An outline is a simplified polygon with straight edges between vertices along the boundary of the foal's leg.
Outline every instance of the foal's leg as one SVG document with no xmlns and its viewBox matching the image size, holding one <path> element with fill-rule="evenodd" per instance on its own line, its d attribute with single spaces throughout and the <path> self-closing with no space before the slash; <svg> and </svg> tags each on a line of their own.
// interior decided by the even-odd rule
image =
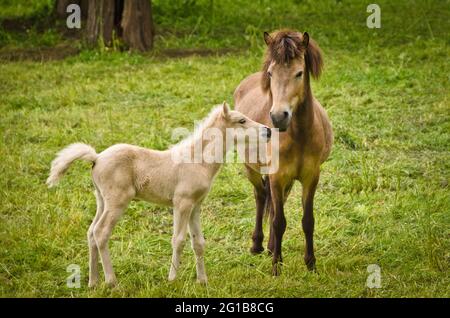
<svg viewBox="0 0 450 318">
<path fill-rule="evenodd" d="M 182 201 L 175 205 L 174 206 L 173 233 L 172 240 L 172 246 L 173 250 L 172 257 L 172 261 L 169 274 L 168 281 L 173 281 L 176 277 L 177 273 L 180 263 L 180 259 L 186 238 L 187 228 L 193 207 L 193 204 L 189 201 Z"/>
<path fill-rule="evenodd" d="M 98 248 L 94 236 L 94 229 L 95 225 L 98 221 L 103 213 L 104 207 L 104 202 L 100 192 L 97 188 L 95 192 L 96 197 L 97 207 L 97 211 L 95 216 L 90 226 L 87 234 L 89 249 L 89 282 L 88 286 L 93 287 L 97 285 L 99 277 L 98 264 Z"/>
<path fill-rule="evenodd" d="M 196 262 L 197 280 L 199 283 L 206 284 L 207 282 L 207 277 L 205 269 L 204 260 L 204 254 L 205 240 L 201 229 L 200 214 L 200 205 L 197 205 L 193 210 L 190 219 L 189 223 L 189 227 L 191 239 L 191 244 L 196 256 Z"/>
<path fill-rule="evenodd" d="M 283 197 L 284 193 L 284 189 L 282 185 L 275 180 L 270 180 L 271 184 L 270 183 L 274 213 L 272 222 L 273 242 L 274 246 L 273 253 L 273 261 L 272 274 L 277 277 L 281 272 L 282 255 L 281 252 L 282 242 L 282 238 L 286 228 L 286 221 L 284 213 L 284 201 Z"/>
<path fill-rule="evenodd" d="M 313 242 L 314 226 L 313 205 L 314 197 L 319 178 L 319 174 L 316 175 L 303 183 L 302 201 L 303 207 L 303 211 L 302 226 L 305 236 L 306 245 L 305 249 L 304 260 L 307 266 L 308 270 L 315 270 L 315 261 Z"/>
<path fill-rule="evenodd" d="M 104 211 L 100 218 L 94 227 L 94 237 L 98 247 L 100 254 L 105 276 L 105 281 L 107 285 L 112 286 L 116 285 L 117 281 L 111 261 L 108 243 L 110 236 L 115 225 L 120 218 L 128 204 L 134 195 L 128 194 L 125 192 L 110 194 L 103 196 L 105 203 Z"/>
</svg>

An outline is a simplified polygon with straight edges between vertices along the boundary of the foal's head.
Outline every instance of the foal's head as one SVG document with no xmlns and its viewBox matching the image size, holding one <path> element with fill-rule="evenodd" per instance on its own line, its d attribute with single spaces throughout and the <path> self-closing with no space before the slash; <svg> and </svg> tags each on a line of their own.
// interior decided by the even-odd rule
<svg viewBox="0 0 450 318">
<path fill-rule="evenodd" d="M 274 126 L 282 131 L 287 129 L 291 121 L 292 115 L 303 102 L 309 93 L 310 89 L 309 84 L 309 77 L 310 73 L 314 78 L 319 78 L 322 68 L 322 58 L 320 50 L 316 43 L 309 37 L 308 33 L 301 33 L 289 30 L 282 30 L 269 34 L 264 32 L 264 38 L 267 45 L 267 49 L 266 58 L 263 67 L 263 71 L 262 86 L 264 91 L 270 90 L 272 98 L 272 103 L 270 114 Z"/>
<path fill-rule="evenodd" d="M 236 129 L 236 132 L 244 134 L 250 130 L 254 129 L 259 131 L 259 135 L 266 141 L 270 140 L 271 136 L 271 132 L 270 128 L 255 121 L 254 121 L 240 112 L 235 110 L 231 110 L 229 106 L 226 102 L 223 102 L 221 109 L 221 115 L 218 119 L 222 121 L 222 126 L 227 129 Z"/>
</svg>

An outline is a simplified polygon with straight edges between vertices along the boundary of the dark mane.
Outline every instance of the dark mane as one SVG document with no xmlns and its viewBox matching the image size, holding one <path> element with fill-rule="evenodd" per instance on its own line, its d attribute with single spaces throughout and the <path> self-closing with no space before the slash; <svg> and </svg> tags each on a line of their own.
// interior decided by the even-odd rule
<svg viewBox="0 0 450 318">
<path fill-rule="evenodd" d="M 267 91 L 270 87 L 270 79 L 267 73 L 268 68 L 272 62 L 279 64 L 290 64 L 291 61 L 304 56 L 306 65 L 306 71 L 311 74 L 314 78 L 319 78 L 323 64 L 321 52 L 317 44 L 305 33 L 308 38 L 305 40 L 303 34 L 299 32 L 287 29 L 283 29 L 272 33 L 266 41 L 267 44 L 267 48 L 262 70 L 263 74 L 262 79 L 262 86 L 264 91 Z"/>
</svg>

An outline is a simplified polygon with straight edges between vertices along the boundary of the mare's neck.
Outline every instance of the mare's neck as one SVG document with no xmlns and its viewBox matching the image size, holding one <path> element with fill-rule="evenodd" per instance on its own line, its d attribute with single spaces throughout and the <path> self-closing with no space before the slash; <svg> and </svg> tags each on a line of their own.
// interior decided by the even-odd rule
<svg viewBox="0 0 450 318">
<path fill-rule="evenodd" d="M 303 96 L 303 100 L 300 101 L 292 115 L 291 123 L 288 129 L 288 133 L 292 136 L 294 140 L 298 140 L 305 137 L 305 133 L 310 130 L 312 125 L 313 125 L 314 119 L 313 96 L 312 95 L 309 79 L 309 74 L 307 74 L 305 79 Z"/>
</svg>

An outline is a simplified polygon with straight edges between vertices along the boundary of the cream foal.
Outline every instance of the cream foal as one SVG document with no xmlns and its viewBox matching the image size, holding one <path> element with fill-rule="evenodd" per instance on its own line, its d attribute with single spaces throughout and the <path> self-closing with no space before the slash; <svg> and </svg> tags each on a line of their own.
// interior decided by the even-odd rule
<svg viewBox="0 0 450 318">
<path fill-rule="evenodd" d="M 270 129 L 250 119 L 239 112 L 230 110 L 225 102 L 220 106 L 215 108 L 191 137 L 165 151 L 157 151 L 126 144 L 117 144 L 98 154 L 91 146 L 81 143 L 75 143 L 60 151 L 51 166 L 51 171 L 47 183 L 50 187 L 55 185 L 67 170 L 72 162 L 78 159 L 93 162 L 92 177 L 95 188 L 97 211 L 94 219 L 88 230 L 89 256 L 89 286 L 93 288 L 98 282 L 99 277 L 98 266 L 98 256 L 99 252 L 104 271 L 106 283 L 113 287 L 117 282 L 110 257 L 108 243 L 112 230 L 132 199 L 138 199 L 174 207 L 172 246 L 173 250 L 172 259 L 168 280 L 175 280 L 186 236 L 188 223 L 192 246 L 196 259 L 197 280 L 201 283 L 207 283 L 203 256 L 205 242 L 200 223 L 200 205 L 208 193 L 214 178 L 221 166 L 221 162 L 207 163 L 203 160 L 196 163 L 189 163 L 173 160 L 175 152 L 184 152 L 193 153 L 195 145 L 201 143 L 206 150 L 209 141 L 203 139 L 203 134 L 210 128 L 218 129 L 222 133 L 224 146 L 227 128 L 239 128 L 243 131 L 249 128 L 258 128 L 266 142 L 270 137 Z M 222 160 L 226 154 L 224 150 Z"/>
</svg>

